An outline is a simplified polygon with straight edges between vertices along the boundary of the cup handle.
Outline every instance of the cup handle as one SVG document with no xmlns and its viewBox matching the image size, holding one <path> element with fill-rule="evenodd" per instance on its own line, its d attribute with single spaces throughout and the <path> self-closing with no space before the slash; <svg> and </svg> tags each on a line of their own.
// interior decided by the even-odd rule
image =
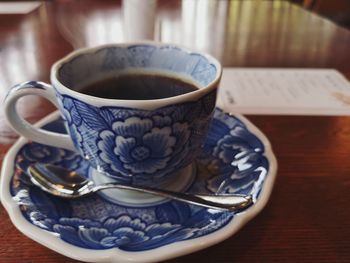
<svg viewBox="0 0 350 263">
<path fill-rule="evenodd" d="M 62 148 L 73 151 L 76 151 L 72 141 L 69 135 L 52 132 L 47 131 L 36 127 L 30 124 L 21 117 L 19 116 L 16 108 L 16 104 L 19 98 L 28 95 L 38 95 L 43 97 L 47 99 L 51 102 L 58 108 L 59 108 L 57 99 L 55 93 L 54 89 L 52 86 L 42 82 L 30 81 L 17 85 L 11 89 L 5 98 L 4 103 L 4 107 L 5 115 L 7 119 L 14 129 L 20 134 L 28 139 L 39 143 Z"/>
</svg>

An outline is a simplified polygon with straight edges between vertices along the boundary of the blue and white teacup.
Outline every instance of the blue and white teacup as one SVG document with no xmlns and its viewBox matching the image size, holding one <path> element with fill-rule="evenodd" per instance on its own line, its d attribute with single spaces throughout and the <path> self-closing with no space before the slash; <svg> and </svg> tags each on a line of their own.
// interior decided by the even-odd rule
<svg viewBox="0 0 350 263">
<path fill-rule="evenodd" d="M 220 63 L 210 56 L 191 51 L 171 45 L 149 42 L 144 43 L 107 45 L 78 50 L 54 64 L 51 70 L 51 85 L 35 81 L 26 82 L 12 88 L 5 100 L 5 111 L 8 119 L 16 131 L 25 137 L 36 142 L 79 152 L 82 157 L 90 162 L 91 167 L 103 176 L 129 184 L 158 186 L 171 179 L 174 180 L 180 171 L 189 166 L 200 152 L 205 138 L 215 105 L 217 90 L 222 71 Z M 73 88 L 113 74 L 120 74 L 135 70 L 154 73 L 170 74 L 194 83 L 200 88 L 192 92 L 172 97 L 150 100 L 124 100 L 100 98 L 81 93 Z M 69 135 L 65 135 L 48 132 L 30 125 L 17 115 L 15 104 L 20 97 L 33 94 L 43 96 L 56 105 L 65 121 Z"/>
</svg>

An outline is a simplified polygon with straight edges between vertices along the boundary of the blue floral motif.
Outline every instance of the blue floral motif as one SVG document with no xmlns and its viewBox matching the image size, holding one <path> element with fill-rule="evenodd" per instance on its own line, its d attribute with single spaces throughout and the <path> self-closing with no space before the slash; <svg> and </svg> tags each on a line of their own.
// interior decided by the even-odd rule
<svg viewBox="0 0 350 263">
<path fill-rule="evenodd" d="M 153 118 L 141 119 L 138 117 L 133 117 L 129 118 L 124 121 L 115 121 L 112 126 L 113 131 L 107 130 L 100 132 L 99 136 L 98 147 L 101 151 L 100 156 L 103 161 L 110 164 L 112 169 L 117 172 L 122 171 L 124 175 L 133 174 L 142 174 L 153 173 L 165 169 L 175 149 L 180 154 L 182 149 L 187 145 L 190 135 L 189 125 L 186 123 L 175 123 L 170 126 L 165 126 L 159 125 L 158 127 L 154 124 L 158 123 L 162 124 L 167 122 L 167 117 L 156 116 Z"/>
<path fill-rule="evenodd" d="M 216 146 L 213 152 L 214 156 L 218 157 L 223 163 L 235 165 L 240 169 L 245 169 L 239 165 L 241 163 L 243 165 L 247 165 L 246 162 L 247 158 L 251 155 L 255 155 L 263 150 L 263 146 L 259 140 L 251 135 L 246 129 L 240 126 L 233 128 L 228 135 L 226 135 L 218 141 Z M 249 144 L 239 139 L 245 136 L 249 136 L 253 137 Z M 243 159 L 245 162 L 239 162 Z"/>
<path fill-rule="evenodd" d="M 208 235 L 224 227 L 235 218 L 235 213 L 217 211 L 190 205 L 175 201 L 170 201 L 145 207 L 129 207 L 111 203 L 98 194 L 77 200 L 67 200 L 55 197 L 43 192 L 27 180 L 25 174 L 15 169 L 11 184 L 11 194 L 21 208 L 22 213 L 25 219 L 32 224 L 51 233 L 61 240 L 78 247 L 98 250 L 102 250 L 116 247 L 125 251 L 144 251 L 165 246 L 165 245 Z M 242 121 L 217 109 L 214 115 L 214 120 L 210 127 L 203 154 L 197 160 L 199 173 L 189 192 L 216 193 L 220 192 L 231 193 L 236 192 L 240 193 L 253 194 L 256 201 L 268 175 L 269 163 L 264 154 L 265 150 L 263 144 L 253 133 L 248 130 Z M 23 171 L 30 164 L 34 162 L 47 162 L 73 169 L 84 175 L 89 175 L 89 165 L 77 154 L 64 150 L 34 143 L 26 143 L 17 154 L 15 166 L 21 163 Z M 112 128 L 118 130 L 118 136 L 126 140 L 133 137 L 136 133 L 153 135 L 151 130 L 155 127 L 148 126 L 148 121 L 158 119 L 156 131 L 168 126 L 170 122 L 159 113 L 156 118 L 145 118 L 142 127 L 127 125 L 134 128 L 125 129 L 125 123 L 116 121 Z M 63 127 L 63 122 L 59 120 L 51 123 L 51 130 L 57 131 Z M 170 151 L 166 143 L 162 148 L 162 154 Z M 139 145 L 148 145 L 146 139 Z M 132 157 L 120 155 L 126 159 Z M 145 153 L 138 153 L 140 157 Z"/>
<path fill-rule="evenodd" d="M 211 160 L 208 167 L 215 170 L 220 175 L 208 180 L 207 187 L 211 192 L 243 194 L 251 193 L 256 196 L 261 186 L 256 185 L 261 182 L 257 179 L 263 178 L 267 175 L 268 165 L 266 158 L 262 155 L 264 151 L 264 145 L 257 137 L 248 130 L 242 122 L 237 119 L 230 118 L 223 112 L 217 110 L 212 125 L 214 128 L 210 129 L 204 151 L 210 151 L 215 158 Z M 218 138 L 218 129 L 226 132 Z"/>
<path fill-rule="evenodd" d="M 93 167 L 97 168 L 115 179 L 128 183 L 137 184 L 160 184 L 175 170 L 181 169 L 193 161 L 198 154 L 198 149 L 203 143 L 203 138 L 209 126 L 209 119 L 214 108 L 216 97 L 216 91 L 213 91 L 198 101 L 173 105 L 150 111 L 118 107 L 95 107 L 66 95 L 60 95 L 61 108 L 67 122 L 67 126 L 76 147 L 83 156 L 91 162 Z"/>
<path fill-rule="evenodd" d="M 27 147 L 23 148 L 22 155 L 25 160 L 31 162 L 49 163 L 57 165 L 61 165 L 66 166 L 65 163 L 69 164 L 69 168 L 76 169 L 80 166 L 82 159 L 76 153 L 58 148 L 48 147 L 50 146 L 43 145 L 36 143 L 30 143 Z"/>
<path fill-rule="evenodd" d="M 60 234 L 61 238 L 70 240 L 73 239 L 81 243 L 81 246 L 89 248 L 90 247 L 104 249 L 113 247 L 128 248 L 132 250 L 136 250 L 153 243 L 160 241 L 167 238 L 175 232 L 180 230 L 182 226 L 169 223 L 158 223 L 148 224 L 140 219 L 138 218 L 132 218 L 128 215 L 122 215 L 116 218 L 110 217 L 101 223 L 93 221 L 84 221 L 78 218 L 61 218 L 58 223 L 53 226 L 54 231 Z M 81 224 L 85 226 L 85 228 L 80 228 Z M 194 231 L 191 228 L 189 232 Z"/>
<path fill-rule="evenodd" d="M 89 166 L 88 162 L 82 159 L 80 155 L 78 155 L 74 152 L 63 149 L 40 144 L 35 142 L 27 144 L 22 148 L 17 157 L 17 164 L 18 162 L 24 171 L 27 166 L 33 163 L 47 163 L 61 166 L 65 168 L 79 171 L 85 174 Z M 66 133 L 65 123 L 61 120 L 52 123 L 43 127 L 48 130 L 53 131 L 60 133 Z"/>
</svg>

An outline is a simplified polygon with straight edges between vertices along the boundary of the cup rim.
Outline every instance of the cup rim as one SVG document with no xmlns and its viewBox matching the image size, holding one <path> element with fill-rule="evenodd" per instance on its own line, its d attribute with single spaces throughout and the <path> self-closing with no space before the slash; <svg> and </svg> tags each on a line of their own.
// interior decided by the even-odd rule
<svg viewBox="0 0 350 263">
<path fill-rule="evenodd" d="M 212 56 L 204 52 L 194 51 L 180 45 L 174 44 L 151 41 L 143 41 L 139 42 L 128 42 L 108 44 L 100 45 L 92 47 L 81 48 L 70 53 L 53 64 L 50 76 L 52 85 L 60 91 L 64 91 L 64 93 L 73 97 L 81 99 L 87 102 L 98 106 L 113 105 L 129 107 L 146 108 L 156 108 L 172 104 L 183 102 L 191 101 L 203 96 L 212 90 L 215 89 L 222 75 L 222 67 L 219 61 Z M 132 100 L 114 99 L 102 98 L 89 95 L 76 91 L 67 87 L 59 80 L 57 75 L 60 68 L 66 63 L 72 60 L 82 54 L 90 53 L 91 54 L 96 52 L 99 50 L 110 47 L 126 47 L 134 45 L 151 45 L 159 47 L 171 47 L 178 48 L 190 54 L 198 54 L 208 59 L 210 64 L 214 64 L 217 69 L 215 78 L 208 84 L 195 91 L 175 96 L 160 99 L 140 100 Z"/>
</svg>

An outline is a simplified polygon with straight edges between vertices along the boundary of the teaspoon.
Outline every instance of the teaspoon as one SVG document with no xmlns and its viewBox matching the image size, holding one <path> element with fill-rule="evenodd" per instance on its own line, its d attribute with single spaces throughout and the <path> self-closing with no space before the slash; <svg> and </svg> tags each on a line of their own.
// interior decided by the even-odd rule
<svg viewBox="0 0 350 263">
<path fill-rule="evenodd" d="M 53 195 L 65 198 L 78 198 L 105 189 L 116 188 L 146 193 L 171 199 L 204 207 L 230 211 L 237 211 L 245 208 L 252 204 L 252 195 L 239 195 L 235 194 L 221 195 L 208 195 L 184 193 L 147 187 L 133 186 L 113 182 L 100 185 L 95 185 L 94 182 L 86 178 L 75 171 L 68 170 L 59 166 L 37 163 L 29 166 L 27 171 L 32 182 L 43 190 Z"/>
</svg>

